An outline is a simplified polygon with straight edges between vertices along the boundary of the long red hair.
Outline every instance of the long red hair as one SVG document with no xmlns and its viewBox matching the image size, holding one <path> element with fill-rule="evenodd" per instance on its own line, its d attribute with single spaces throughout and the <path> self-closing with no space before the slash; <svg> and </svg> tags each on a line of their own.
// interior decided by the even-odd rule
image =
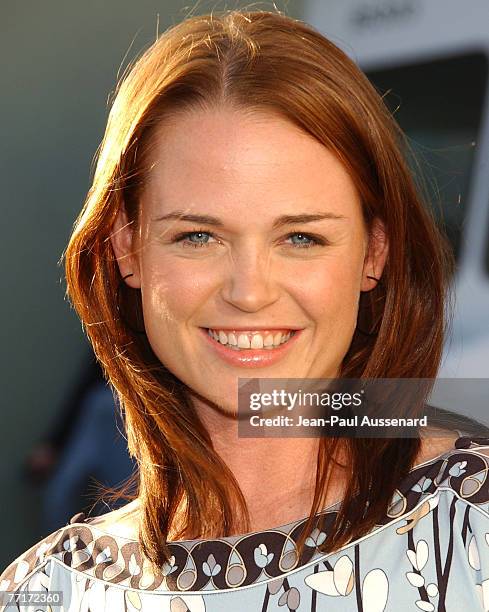
<svg viewBox="0 0 489 612">
<path fill-rule="evenodd" d="M 379 95 L 353 61 L 314 28 L 279 12 L 235 10 L 190 18 L 166 31 L 133 65 L 118 87 L 99 154 L 93 182 L 65 252 L 67 293 L 82 322 L 97 357 L 120 400 L 130 452 L 140 466 L 134 481 L 141 504 L 140 541 L 144 554 L 159 568 L 168 557 L 167 539 L 220 537 L 250 531 L 245 501 L 233 475 L 213 449 L 211 438 L 196 415 L 186 388 L 156 358 L 145 335 L 137 332 L 141 306 L 139 291 L 126 289 L 120 294 L 120 275 L 109 237 L 118 211 L 124 206 L 130 223 L 138 224 L 138 195 L 145 179 L 153 135 L 161 120 L 186 107 L 217 107 L 224 103 L 243 109 L 261 109 L 280 114 L 318 140 L 342 161 L 360 193 L 367 228 L 377 216 L 383 221 L 389 240 L 389 254 L 381 285 L 360 297 L 361 329 L 371 327 L 372 335 L 355 332 L 340 375 L 359 378 L 435 378 L 439 367 L 447 322 L 447 285 L 453 269 L 452 253 L 419 195 L 405 159 L 405 139 Z M 345 440 L 349 473 L 347 491 L 336 520 L 320 549 L 327 553 L 368 532 L 384 515 L 396 487 L 412 466 L 420 450 L 420 439 L 352 439 Z M 322 509 L 339 439 L 325 437 L 320 440 L 315 497 L 298 549 L 311 531 L 316 513 Z M 427 388 L 412 409 L 414 413 L 426 402 Z M 118 494 L 131 499 L 126 488 Z"/>
</svg>

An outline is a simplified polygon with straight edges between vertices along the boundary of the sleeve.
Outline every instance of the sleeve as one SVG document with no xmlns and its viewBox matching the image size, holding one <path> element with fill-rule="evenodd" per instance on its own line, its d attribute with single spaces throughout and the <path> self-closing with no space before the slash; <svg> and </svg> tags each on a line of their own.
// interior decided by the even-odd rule
<svg viewBox="0 0 489 612">
<path fill-rule="evenodd" d="M 13 574 L 9 572 L 10 565 L 0 577 L 0 612 L 32 612 L 50 612 L 54 607 L 61 596 L 54 592 L 51 583 L 52 559 L 48 559 L 35 569 L 31 571 L 23 578 L 19 579 L 26 568 L 26 563 L 22 561 L 17 565 Z"/>
<path fill-rule="evenodd" d="M 29 592 L 34 591 L 42 593 L 41 597 L 45 598 L 44 594 L 52 591 L 53 587 L 51 583 L 51 572 L 53 564 L 53 558 L 48 554 L 51 548 L 56 545 L 64 530 L 60 529 L 44 538 L 26 551 L 9 564 L 0 575 L 0 612 L 11 612 L 16 611 L 29 612 L 49 610 L 49 605 L 29 604 L 25 601 Z M 15 604 L 14 595 L 24 593 L 19 602 Z M 51 608 L 56 611 L 56 606 Z"/>
<path fill-rule="evenodd" d="M 485 612 L 489 612 L 489 513 L 479 505 L 470 506 L 470 512 L 467 513 L 466 527 L 466 539 L 467 561 L 474 573 L 475 579 L 475 586 L 478 592 L 482 607 Z"/>
<path fill-rule="evenodd" d="M 460 474 L 455 474 L 456 480 L 458 479 L 457 491 L 459 499 L 463 498 L 466 504 L 460 516 L 461 535 L 465 550 L 465 563 L 468 567 L 481 605 L 481 610 L 489 612 L 489 447 L 487 447 L 487 439 L 483 439 L 484 447 L 477 447 L 473 449 L 474 467 L 465 473 L 467 461 L 460 464 L 461 469 Z M 459 586 L 463 584 L 458 580 Z"/>
</svg>

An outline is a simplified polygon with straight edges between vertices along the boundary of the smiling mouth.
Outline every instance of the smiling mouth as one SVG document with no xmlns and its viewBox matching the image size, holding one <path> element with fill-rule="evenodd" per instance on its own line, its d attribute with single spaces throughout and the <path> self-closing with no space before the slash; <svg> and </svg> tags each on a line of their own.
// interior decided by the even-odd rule
<svg viewBox="0 0 489 612">
<path fill-rule="evenodd" d="M 240 351 L 263 349 L 273 350 L 288 342 L 295 334 L 297 330 L 273 330 L 260 332 L 254 331 L 228 331 L 205 328 L 210 337 L 221 344 L 233 350 Z"/>
</svg>

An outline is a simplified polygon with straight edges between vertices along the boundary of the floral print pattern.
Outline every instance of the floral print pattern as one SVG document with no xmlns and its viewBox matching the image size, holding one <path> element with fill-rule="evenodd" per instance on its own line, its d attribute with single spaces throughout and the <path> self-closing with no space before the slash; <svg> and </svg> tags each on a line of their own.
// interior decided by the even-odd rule
<svg viewBox="0 0 489 612">
<path fill-rule="evenodd" d="M 299 557 L 296 545 L 305 519 L 273 529 L 238 536 L 173 542 L 169 544 L 171 557 L 156 574 L 142 555 L 138 542 L 103 532 L 86 520 L 83 514 L 74 515 L 69 524 L 46 537 L 11 563 L 0 576 L 0 591 L 19 593 L 26 591 L 63 591 L 63 606 L 10 604 L 0 601 L 0 610 L 79 612 L 150 612 L 154 610 L 174 612 L 283 611 L 384 612 L 423 611 L 430 612 L 489 611 L 489 438 L 473 438 L 461 436 L 451 451 L 413 468 L 394 494 L 384 519 L 368 534 L 333 553 L 323 554 L 318 549 L 325 539 L 338 510 L 337 505 L 327 508 L 317 517 L 318 522 L 307 539 L 304 551 Z"/>
</svg>

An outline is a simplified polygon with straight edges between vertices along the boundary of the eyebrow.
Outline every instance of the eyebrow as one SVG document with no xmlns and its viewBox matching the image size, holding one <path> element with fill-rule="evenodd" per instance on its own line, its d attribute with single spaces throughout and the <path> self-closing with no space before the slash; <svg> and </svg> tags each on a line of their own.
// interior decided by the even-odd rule
<svg viewBox="0 0 489 612">
<path fill-rule="evenodd" d="M 283 215 L 276 218 L 273 224 L 273 229 L 277 229 L 283 226 L 292 224 L 307 223 L 324 220 L 346 220 L 346 216 L 330 212 L 323 213 L 290 215 Z M 159 222 L 169 220 L 178 220 L 220 227 L 224 227 L 224 223 L 218 218 L 206 215 L 188 214 L 180 210 L 175 211 L 152 219 L 153 222 Z"/>
</svg>

